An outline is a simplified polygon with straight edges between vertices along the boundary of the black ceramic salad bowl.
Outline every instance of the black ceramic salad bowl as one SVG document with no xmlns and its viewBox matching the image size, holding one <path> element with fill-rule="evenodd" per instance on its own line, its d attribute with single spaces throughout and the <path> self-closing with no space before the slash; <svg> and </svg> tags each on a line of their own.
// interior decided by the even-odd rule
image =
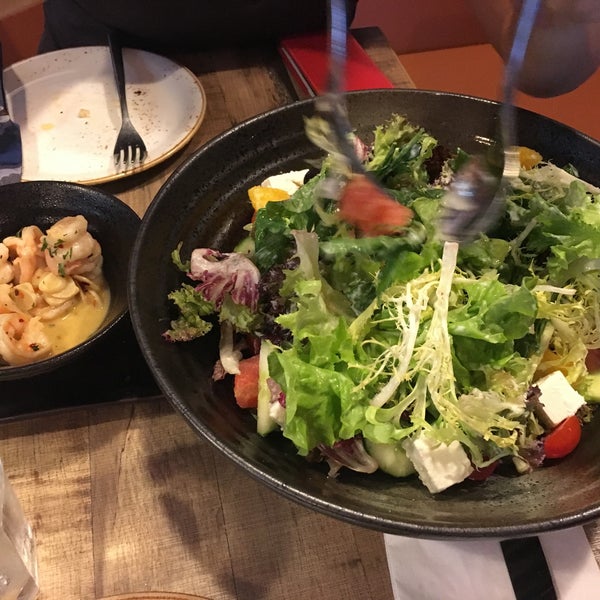
<svg viewBox="0 0 600 600">
<path fill-rule="evenodd" d="M 129 290 L 131 317 L 141 349 L 162 391 L 191 427 L 251 475 L 281 494 L 318 511 L 352 523 L 395 534 L 429 537 L 521 536 L 580 524 L 600 516 L 600 420 L 596 418 L 584 428 L 583 440 L 572 455 L 522 477 L 497 475 L 482 483 L 469 481 L 433 496 L 415 478 L 395 479 L 379 472 L 369 476 L 343 470 L 336 479 L 327 477 L 327 465 L 310 463 L 298 455 L 291 444 L 276 433 L 264 438 L 255 433 L 255 417 L 235 405 L 230 382 L 212 380 L 212 370 L 218 354 L 216 334 L 186 344 L 170 344 L 161 337 L 174 315 L 167 295 L 181 284 L 182 276 L 172 265 L 170 254 L 181 241 L 183 256 L 198 246 L 230 251 L 243 236 L 243 227 L 250 219 L 252 212 L 246 190 L 271 174 L 314 165 L 322 155 L 306 138 L 303 117 L 313 115 L 312 101 L 304 101 L 255 117 L 213 140 L 184 163 L 165 184 L 146 213 L 132 255 Z M 489 143 L 489 133 L 493 131 L 497 105 L 492 102 L 465 96 L 414 90 L 386 90 L 349 93 L 349 116 L 359 135 L 368 141 L 374 128 L 395 113 L 404 114 L 414 123 L 422 126 L 447 147 L 461 147 L 472 153 Z M 600 144 L 577 131 L 523 109 L 518 112 L 519 140 L 559 166 L 571 163 L 577 167 L 582 178 L 595 185 L 600 185 Z"/>
</svg>

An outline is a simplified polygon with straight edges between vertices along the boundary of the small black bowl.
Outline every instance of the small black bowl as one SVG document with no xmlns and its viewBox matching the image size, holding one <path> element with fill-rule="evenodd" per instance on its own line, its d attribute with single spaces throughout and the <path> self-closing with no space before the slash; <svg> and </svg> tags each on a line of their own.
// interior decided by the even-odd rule
<svg viewBox="0 0 600 600">
<path fill-rule="evenodd" d="M 127 313 L 127 279 L 129 259 L 141 220 L 134 211 L 117 198 L 95 188 L 60 181 L 35 181 L 0 186 L 0 240 L 19 231 L 23 226 L 36 225 L 44 231 L 63 217 L 82 214 L 87 220 L 89 232 L 100 242 L 104 259 L 103 271 L 111 292 L 111 299 L 107 315 L 98 330 L 89 338 L 70 350 L 37 362 L 20 366 L 0 366 L 0 381 L 26 379 L 36 375 L 52 371 L 73 361 L 94 347 Z"/>
<path fill-rule="evenodd" d="M 161 390 L 192 428 L 253 477 L 283 495 L 310 508 L 351 523 L 395 534 L 434 538 L 515 537 L 573 526 L 600 517 L 600 415 L 585 427 L 581 444 L 571 455 L 521 478 L 498 474 L 483 482 L 469 481 L 432 496 L 416 478 L 395 479 L 380 472 L 369 476 L 343 470 L 335 480 L 327 476 L 327 465 L 311 463 L 298 455 L 291 444 L 276 432 L 264 438 L 257 434 L 254 415 L 237 407 L 229 381 L 213 382 L 211 375 L 218 352 L 218 335 L 188 343 L 170 344 L 161 337 L 174 313 L 166 295 L 181 284 L 182 277 L 172 264 L 169 253 L 182 241 L 182 256 L 187 256 L 194 247 L 210 247 L 229 252 L 243 235 L 243 226 L 250 220 L 252 212 L 246 190 L 273 173 L 312 166 L 322 155 L 309 141 L 304 130 L 304 117 L 315 114 L 312 100 L 289 105 L 254 118 L 220 135 L 194 154 L 165 183 L 144 216 L 131 261 L 130 292 L 131 319 L 141 348 Z M 428 129 L 446 148 L 461 147 L 470 152 L 479 152 L 489 145 L 499 106 L 494 102 L 467 96 L 415 90 L 376 90 L 350 93 L 347 97 L 350 120 L 362 138 L 370 142 L 373 129 L 397 112 Z M 560 166 L 570 163 L 578 167 L 581 177 L 600 186 L 600 144 L 577 131 L 529 111 L 518 110 L 517 123 L 520 143 L 540 151 L 545 158 Z"/>
</svg>

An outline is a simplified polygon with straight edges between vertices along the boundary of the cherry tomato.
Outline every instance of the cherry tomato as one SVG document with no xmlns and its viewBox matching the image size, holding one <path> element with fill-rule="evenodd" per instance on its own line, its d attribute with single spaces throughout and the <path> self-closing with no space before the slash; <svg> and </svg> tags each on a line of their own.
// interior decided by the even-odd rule
<svg viewBox="0 0 600 600">
<path fill-rule="evenodd" d="M 581 425 L 577 416 L 573 415 L 565 419 L 544 438 L 544 450 L 546 457 L 552 459 L 564 457 L 573 451 L 579 443 L 581 436 Z"/>
<path fill-rule="evenodd" d="M 412 211 L 408 208 L 390 198 L 384 193 L 367 177 L 363 175 L 354 175 L 344 187 L 339 202 L 340 215 L 342 219 L 358 228 L 366 236 L 373 236 L 391 234 L 410 223 L 413 215 Z"/>
</svg>

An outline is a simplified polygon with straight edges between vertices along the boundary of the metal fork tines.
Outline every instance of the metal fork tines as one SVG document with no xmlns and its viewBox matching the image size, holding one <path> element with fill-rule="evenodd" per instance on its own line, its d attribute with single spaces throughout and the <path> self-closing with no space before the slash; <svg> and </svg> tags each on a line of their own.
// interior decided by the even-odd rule
<svg viewBox="0 0 600 600">
<path fill-rule="evenodd" d="M 321 192 L 332 198 L 338 198 L 346 186 L 353 182 L 369 187 L 380 198 L 386 198 L 397 204 L 383 187 L 366 171 L 362 158 L 358 155 L 352 126 L 350 122 L 346 103 L 345 84 L 347 49 L 347 13 L 346 0 L 329 0 L 329 61 L 327 81 L 321 94 L 315 98 L 315 116 L 306 120 L 306 132 L 309 139 L 318 147 L 327 152 L 331 160 L 327 176 L 321 186 Z"/>
<path fill-rule="evenodd" d="M 520 163 L 516 129 L 514 100 L 520 74 L 531 34 L 541 5 L 544 0 L 524 0 L 521 7 L 508 60 L 504 71 L 502 93 L 502 101 L 499 111 L 499 131 L 493 134 L 494 139 L 485 153 L 474 154 L 456 174 L 445 196 L 440 221 L 440 237 L 446 241 L 469 242 L 493 228 L 500 219 L 506 208 L 506 193 L 520 173 Z"/>
<path fill-rule="evenodd" d="M 110 32 L 108 38 L 116 85 L 121 109 L 122 123 L 113 152 L 115 164 L 117 168 L 121 167 L 125 170 L 133 169 L 137 165 L 141 165 L 147 156 L 147 150 L 144 141 L 131 122 L 127 104 L 122 48 L 116 32 Z"/>
</svg>

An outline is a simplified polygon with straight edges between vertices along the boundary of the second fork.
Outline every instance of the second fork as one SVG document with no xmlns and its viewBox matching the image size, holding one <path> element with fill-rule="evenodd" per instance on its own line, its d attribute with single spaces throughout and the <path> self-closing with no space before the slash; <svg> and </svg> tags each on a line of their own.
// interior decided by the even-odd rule
<svg viewBox="0 0 600 600">
<path fill-rule="evenodd" d="M 122 120 L 121 126 L 113 152 L 116 167 L 122 166 L 125 171 L 143 163 L 147 155 L 147 150 L 144 141 L 131 122 L 129 114 L 127 102 L 122 48 L 116 32 L 112 31 L 108 33 L 108 39 L 116 85 L 119 98 Z"/>
</svg>

